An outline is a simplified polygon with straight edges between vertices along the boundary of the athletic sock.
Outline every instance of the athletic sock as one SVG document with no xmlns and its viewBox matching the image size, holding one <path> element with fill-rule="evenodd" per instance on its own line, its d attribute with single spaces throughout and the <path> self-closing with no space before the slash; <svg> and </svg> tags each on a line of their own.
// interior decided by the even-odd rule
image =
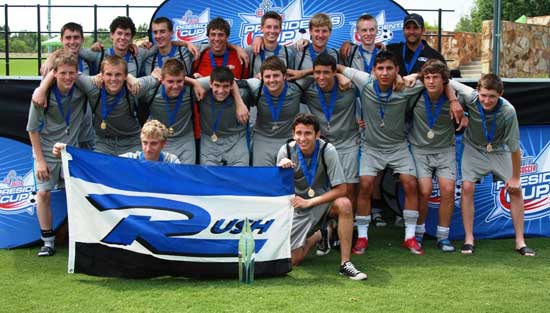
<svg viewBox="0 0 550 313">
<path fill-rule="evenodd" d="M 448 239 L 450 228 L 448 227 L 443 227 L 438 225 L 437 227 L 436 234 L 437 240 L 439 241 L 443 240 Z"/>
<path fill-rule="evenodd" d="M 371 216 L 369 215 L 367 216 L 356 216 L 357 229 L 359 238 L 367 238 L 368 240 L 368 228 L 371 221 Z"/>
<path fill-rule="evenodd" d="M 41 230 L 41 238 L 44 242 L 44 246 L 54 248 L 55 244 L 55 235 L 52 229 L 48 229 L 50 230 Z"/>
<path fill-rule="evenodd" d="M 404 210 L 403 211 L 403 215 L 405 226 L 405 240 L 406 240 L 415 236 L 416 225 L 419 214 L 418 211 L 415 211 L 406 209 Z"/>
<path fill-rule="evenodd" d="M 425 233 L 425 224 L 417 224 L 415 227 L 415 236 L 418 237 L 423 237 Z"/>
</svg>

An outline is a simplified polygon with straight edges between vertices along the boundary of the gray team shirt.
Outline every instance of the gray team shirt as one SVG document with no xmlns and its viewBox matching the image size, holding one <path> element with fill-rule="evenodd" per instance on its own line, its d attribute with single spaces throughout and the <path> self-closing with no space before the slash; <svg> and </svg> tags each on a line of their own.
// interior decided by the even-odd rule
<svg viewBox="0 0 550 313">
<path fill-rule="evenodd" d="M 314 178 L 312 187 L 315 192 L 315 196 L 321 195 L 329 191 L 331 187 L 337 186 L 346 182 L 345 178 L 338 156 L 336 148 L 329 142 L 324 150 L 324 157 L 327 169 L 323 164 L 321 152 L 322 152 L 322 148 L 325 143 L 322 139 L 318 139 L 319 145 L 319 153 L 317 159 L 317 169 Z M 309 187 L 296 152 L 296 142 L 294 141 L 289 143 L 290 157 L 288 156 L 286 145 L 283 145 L 280 149 L 277 156 L 277 164 L 284 158 L 289 158 L 297 165 L 294 169 L 294 174 L 295 194 L 306 199 L 310 198 L 307 193 Z M 309 167 L 312 161 L 311 156 L 304 156 L 305 161 Z"/>
<path fill-rule="evenodd" d="M 162 61 L 162 63 L 171 58 L 175 58 L 183 62 L 185 66 L 185 75 L 192 75 L 193 56 L 190 52 L 186 47 L 182 47 L 172 46 L 171 52 L 165 55 L 161 55 L 156 45 L 150 49 L 150 56 L 145 59 L 143 63 L 143 71 L 144 75 L 150 75 L 154 68 L 158 67 L 162 67 L 159 61 L 159 57 Z"/>
<path fill-rule="evenodd" d="M 215 132 L 218 137 L 227 137 L 238 134 L 246 130 L 246 125 L 240 125 L 236 118 L 236 107 L 234 99 L 231 95 L 222 102 L 213 101 L 213 96 L 210 90 L 199 104 L 200 112 L 200 120 L 201 132 L 211 137 L 214 133 L 214 125 L 217 117 L 219 116 Z"/>
<path fill-rule="evenodd" d="M 296 70 L 300 70 L 313 68 L 313 60 L 309 50 L 311 43 L 307 45 L 309 46 L 304 47 L 303 51 L 298 51 L 295 56 L 294 64 Z M 334 57 L 337 62 L 337 63 L 341 63 L 340 60 L 338 52 L 336 49 L 327 47 L 326 52 L 330 55 Z M 303 56 L 304 54 L 305 52 L 305 56 Z M 302 60 L 303 57 L 303 62 Z"/>
<path fill-rule="evenodd" d="M 387 103 L 385 99 L 388 93 L 381 92 L 381 100 L 377 97 L 374 87 L 374 76 L 358 70 L 350 68 L 346 68 L 343 74 L 352 80 L 355 85 L 359 88 L 363 114 L 365 121 L 365 139 L 367 146 L 381 150 L 394 150 L 402 148 L 406 143 L 405 120 L 405 113 L 411 106 L 417 94 L 424 88 L 423 85 L 416 85 L 412 88 L 406 88 L 399 92 L 393 91 Z M 382 120 L 380 111 L 380 107 L 384 112 L 384 127 L 380 126 Z"/>
<path fill-rule="evenodd" d="M 26 128 L 27 131 L 35 131 L 39 132 L 43 155 L 47 162 L 61 162 L 61 159 L 53 156 L 52 151 L 54 145 L 58 142 L 63 142 L 72 146 L 78 146 L 78 137 L 84 116 L 84 111 L 86 96 L 79 88 L 75 88 L 72 97 L 62 97 L 61 100 L 65 116 L 63 116 L 53 90 L 49 93 L 48 102 L 48 109 L 38 107 L 31 103 L 29 112 L 28 121 Z M 69 107 L 71 112 L 69 126 L 65 120 Z M 67 135 L 67 128 L 69 131 Z"/>
<path fill-rule="evenodd" d="M 449 114 L 450 110 L 450 105 L 449 101 L 444 101 L 440 113 L 435 121 L 432 130 L 434 134 L 434 138 L 430 139 L 427 136 L 428 131 L 430 130 L 426 110 L 426 104 L 423 92 L 418 96 L 414 96 L 413 98 L 418 100 L 414 106 L 413 111 L 413 118 L 412 125 L 408 135 L 409 142 L 415 147 L 417 151 L 428 153 L 437 153 L 445 151 L 454 144 L 455 125 Z M 435 111 L 437 101 L 431 103 L 431 109 L 432 115 Z M 416 84 L 422 84 L 419 80 Z"/>
<path fill-rule="evenodd" d="M 356 108 L 355 103 L 358 90 L 354 87 L 345 91 L 341 91 L 336 84 L 337 92 L 337 96 L 330 122 L 330 130 L 327 119 L 319 96 L 317 83 L 313 83 L 305 90 L 303 101 L 310 109 L 312 114 L 316 116 L 320 123 L 321 135 L 328 139 L 328 141 L 334 145 L 339 152 L 344 152 L 354 148 L 358 145 L 360 139 L 359 128 L 355 115 Z M 323 92 L 326 106 L 329 106 L 332 91 Z"/>
<path fill-rule="evenodd" d="M 496 127 L 492 143 L 493 151 L 498 152 L 516 152 L 519 148 L 519 126 L 516 112 L 512 104 L 502 97 L 498 100 L 502 102 L 502 106 L 495 116 L 494 111 L 485 111 L 486 125 L 488 131 L 491 129 L 493 121 L 496 116 Z M 464 142 L 480 151 L 486 151 L 486 147 L 488 142 L 483 129 L 481 115 L 477 105 L 478 97 L 477 90 L 452 80 L 450 82 L 453 88 L 457 91 L 460 102 L 466 105 L 469 115 L 469 124 L 465 131 L 464 138 Z"/>
<path fill-rule="evenodd" d="M 366 72 L 364 61 L 370 66 L 371 60 L 375 57 L 378 50 L 376 50 L 371 53 L 366 50 L 362 54 L 359 45 L 354 45 L 352 49 L 352 53 L 345 59 L 345 64 L 346 66 Z M 374 68 L 374 63 L 373 66 Z"/>
<path fill-rule="evenodd" d="M 177 156 L 173 154 L 166 152 L 162 151 L 160 157 L 163 163 L 181 164 Z M 128 152 L 121 155 L 119 156 L 122 157 L 134 159 L 140 159 L 144 160 L 144 156 L 142 151 L 138 151 L 136 152 Z"/>
<path fill-rule="evenodd" d="M 264 58 L 262 59 L 261 53 L 255 56 L 250 45 L 244 49 L 248 55 L 250 62 L 249 67 L 251 70 L 249 77 L 256 77 L 257 74 L 260 73 L 260 69 L 263 61 L 269 57 L 273 56 L 275 51 L 271 51 L 264 49 Z M 286 46 L 280 45 L 280 48 L 278 52 L 277 57 L 282 60 L 286 67 L 290 69 L 294 69 L 295 64 L 295 57 L 298 50 L 293 46 Z"/>
<path fill-rule="evenodd" d="M 103 105 L 101 99 L 100 89 L 92 84 L 92 78 L 88 76 L 80 75 L 76 83 L 89 97 L 94 115 L 93 124 L 97 137 L 116 137 L 121 136 L 126 137 L 135 136 L 139 136 L 141 127 L 134 113 L 134 109 L 135 97 L 126 90 L 125 93 L 120 99 L 118 103 L 105 119 L 102 112 Z M 138 79 L 142 87 L 136 97 L 139 97 L 155 87 L 157 82 L 153 77 L 148 76 Z M 106 99 L 108 104 L 113 103 L 116 96 L 107 93 Z M 101 129 L 101 124 L 104 119 L 108 127 L 105 130 Z M 122 90 L 125 90 L 125 85 Z"/>
<path fill-rule="evenodd" d="M 146 58 L 155 53 L 151 50 L 140 48 L 139 47 L 137 56 L 134 56 L 129 50 L 124 58 L 126 59 L 128 66 L 128 73 L 136 77 L 141 76 L 141 67 Z M 95 66 L 99 71 L 101 64 L 101 52 L 95 52 L 89 49 L 80 49 L 79 56 L 86 60 L 90 62 L 94 62 Z M 104 49 L 104 57 L 112 55 L 110 47 L 109 48 Z"/>
</svg>

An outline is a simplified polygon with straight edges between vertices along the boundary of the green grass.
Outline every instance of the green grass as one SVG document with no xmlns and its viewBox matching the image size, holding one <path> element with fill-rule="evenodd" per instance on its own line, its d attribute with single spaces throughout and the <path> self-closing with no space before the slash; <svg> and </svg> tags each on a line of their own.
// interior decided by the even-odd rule
<svg viewBox="0 0 550 313">
<path fill-rule="evenodd" d="M 96 277 L 77 274 L 67 274 L 67 249 L 63 246 L 53 258 L 39 258 L 35 256 L 37 248 L 0 251 L 0 308 L 0 312 L 500 312 L 547 312 L 550 304 L 550 246 L 545 238 L 528 239 L 528 244 L 537 250 L 538 256 L 534 258 L 522 257 L 513 251 L 513 239 L 477 241 L 475 255 L 463 256 L 458 253 L 444 254 L 434 248 L 434 240 L 426 240 L 426 256 L 416 256 L 399 247 L 402 228 L 371 229 L 371 245 L 366 255 L 354 257 L 353 262 L 370 276 L 367 281 L 357 282 L 341 277 L 336 273 L 340 255 L 334 251 L 327 257 L 309 256 L 302 265 L 285 277 L 257 280 L 253 286 L 240 286 L 236 280 L 217 280 L 203 281 L 181 278 L 164 277 L 155 279 L 133 280 Z"/>
<path fill-rule="evenodd" d="M 20 60 L 16 60 L 10 59 L 9 63 L 10 65 L 10 76 L 37 76 L 37 69 L 38 63 L 37 59 Z M 0 60 L 0 76 L 6 76 L 6 60 Z"/>
</svg>

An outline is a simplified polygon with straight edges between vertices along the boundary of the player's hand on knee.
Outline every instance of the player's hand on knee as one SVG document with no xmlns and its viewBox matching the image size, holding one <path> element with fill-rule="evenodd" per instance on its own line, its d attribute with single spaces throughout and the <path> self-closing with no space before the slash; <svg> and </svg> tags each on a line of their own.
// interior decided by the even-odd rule
<svg viewBox="0 0 550 313">
<path fill-rule="evenodd" d="M 295 166 L 295 164 L 291 160 L 287 158 L 282 158 L 278 164 L 279 167 L 286 168 L 294 168 Z"/>
</svg>

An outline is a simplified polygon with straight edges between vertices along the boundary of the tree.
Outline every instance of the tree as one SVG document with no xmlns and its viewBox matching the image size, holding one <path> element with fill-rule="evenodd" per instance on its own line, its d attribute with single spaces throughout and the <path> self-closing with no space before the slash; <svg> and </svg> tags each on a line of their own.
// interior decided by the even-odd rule
<svg viewBox="0 0 550 313">
<path fill-rule="evenodd" d="M 502 10 L 502 20 L 513 21 L 523 15 L 530 16 L 539 16 L 550 15 L 550 0 L 502 0 L 501 8 Z M 462 16 L 455 29 L 457 31 L 466 31 L 481 32 L 482 21 L 493 19 L 493 0 L 475 0 L 474 4 L 468 16 Z"/>
</svg>

